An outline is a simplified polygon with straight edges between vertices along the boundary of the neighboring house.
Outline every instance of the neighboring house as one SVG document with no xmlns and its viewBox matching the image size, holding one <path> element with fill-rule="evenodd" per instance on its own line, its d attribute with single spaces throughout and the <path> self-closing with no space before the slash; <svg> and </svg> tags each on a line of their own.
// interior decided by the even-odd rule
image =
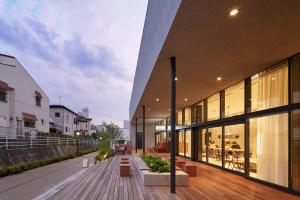
<svg viewBox="0 0 300 200">
<path fill-rule="evenodd" d="M 82 135 L 91 135 L 91 123 L 92 119 L 91 118 L 87 118 L 78 114 L 77 119 L 77 132 L 78 130 L 81 134 Z"/>
<path fill-rule="evenodd" d="M 52 128 L 56 128 L 56 132 L 63 133 L 61 134 L 73 136 L 75 132 L 77 129 L 77 120 L 76 122 L 77 117 L 77 113 L 66 107 L 62 105 L 50 105 L 50 115 L 53 120 L 53 123 L 56 125 Z"/>
<path fill-rule="evenodd" d="M 45 93 L 15 57 L 7 55 L 0 54 L 0 135 L 4 135 L 8 134 L 12 137 L 23 137 L 30 134 L 30 132 L 35 135 L 37 132 L 48 133 L 49 131 L 49 123 L 51 120 L 49 114 L 49 99 Z"/>
<path fill-rule="evenodd" d="M 62 105 L 50 105 L 50 115 L 53 120 L 53 124 L 54 123 L 51 127 L 52 128 L 52 132 L 58 132 L 63 134 L 66 135 L 74 136 L 77 132 L 81 132 L 81 135 L 90 135 L 91 133 L 91 119 L 80 115 L 68 108 Z"/>
</svg>

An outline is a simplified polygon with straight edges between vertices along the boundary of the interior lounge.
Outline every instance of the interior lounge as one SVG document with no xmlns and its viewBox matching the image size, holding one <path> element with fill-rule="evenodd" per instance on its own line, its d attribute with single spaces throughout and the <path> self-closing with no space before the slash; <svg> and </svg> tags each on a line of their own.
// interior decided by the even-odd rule
<svg viewBox="0 0 300 200">
<path fill-rule="evenodd" d="M 272 66 L 267 67 L 262 71 L 255 74 L 203 99 L 199 99 L 197 103 L 178 109 L 176 115 L 176 154 L 183 157 L 228 171 L 262 183 L 286 190 L 291 190 L 295 192 L 300 192 L 300 80 L 300 54 L 296 54 Z M 155 142 L 156 146 L 164 143 L 168 143 L 169 131 L 169 118 L 166 118 L 156 123 Z M 222 77 L 220 77 L 215 81 L 221 81 Z"/>
</svg>

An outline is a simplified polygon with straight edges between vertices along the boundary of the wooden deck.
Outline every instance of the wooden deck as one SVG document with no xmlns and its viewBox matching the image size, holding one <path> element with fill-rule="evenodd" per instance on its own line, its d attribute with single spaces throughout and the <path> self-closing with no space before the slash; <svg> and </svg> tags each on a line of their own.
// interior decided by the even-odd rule
<svg viewBox="0 0 300 200">
<path fill-rule="evenodd" d="M 138 200 L 181 199 L 217 199 L 221 200 L 234 199 L 243 200 L 250 199 L 264 199 L 281 200 L 286 199 L 293 200 L 300 199 L 300 197 L 289 194 L 252 181 L 247 180 L 242 177 L 211 167 L 197 163 L 198 171 L 197 177 L 190 177 L 190 187 L 177 187 L 177 194 L 169 194 L 169 187 L 153 186 L 143 186 L 142 182 L 137 174 L 137 169 L 131 161 L 131 177 L 119 177 L 119 168 L 120 156 L 116 156 L 106 161 L 101 163 L 90 168 L 75 181 L 59 192 L 50 198 L 52 199 L 79 200 L 110 199 L 127 200 Z"/>
</svg>

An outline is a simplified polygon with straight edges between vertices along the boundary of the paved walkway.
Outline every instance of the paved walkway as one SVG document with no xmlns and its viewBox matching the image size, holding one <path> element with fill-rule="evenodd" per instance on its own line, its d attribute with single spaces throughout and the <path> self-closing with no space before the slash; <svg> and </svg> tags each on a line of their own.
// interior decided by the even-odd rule
<svg viewBox="0 0 300 200">
<path fill-rule="evenodd" d="M 97 153 L 92 153 L 73 159 L 67 160 L 38 168 L 34 169 L 18 174 L 0 178 L 0 200 L 28 200 L 33 199 L 42 194 L 46 192 L 55 186 L 82 170 L 82 158 L 88 158 L 93 161 Z"/>
</svg>

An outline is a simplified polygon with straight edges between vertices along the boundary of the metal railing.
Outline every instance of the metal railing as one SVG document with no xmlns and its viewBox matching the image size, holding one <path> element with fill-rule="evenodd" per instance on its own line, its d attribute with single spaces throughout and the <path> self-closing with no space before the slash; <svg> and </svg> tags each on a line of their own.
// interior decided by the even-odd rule
<svg viewBox="0 0 300 200">
<path fill-rule="evenodd" d="M 38 135 L 37 132 L 32 131 L 28 131 L 23 134 L 23 137 L 16 137 L 16 135 L 14 129 L 8 128 L 6 128 L 6 132 L 3 132 L 3 129 L 0 129 L 1 130 L 0 135 L 0 149 L 16 149 L 37 148 L 41 147 L 60 146 L 72 146 L 81 145 L 79 146 L 86 145 L 97 145 L 98 143 L 97 141 L 91 138 L 76 138 L 68 136 L 49 136 L 44 134 L 42 135 Z"/>
</svg>

